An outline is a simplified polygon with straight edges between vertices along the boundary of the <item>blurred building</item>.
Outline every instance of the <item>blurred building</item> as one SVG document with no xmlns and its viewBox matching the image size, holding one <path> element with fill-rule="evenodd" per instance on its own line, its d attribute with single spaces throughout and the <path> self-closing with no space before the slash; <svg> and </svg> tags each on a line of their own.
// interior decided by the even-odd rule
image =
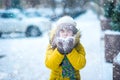
<svg viewBox="0 0 120 80">
<path fill-rule="evenodd" d="M 15 7 L 20 8 L 24 8 L 37 7 L 35 8 L 40 7 L 55 7 L 56 5 L 59 6 L 59 5 L 64 6 L 65 4 L 69 4 L 68 7 L 69 5 L 72 6 L 74 4 L 79 5 L 81 7 L 88 2 L 92 1 L 100 5 L 101 6 L 103 6 L 106 1 L 110 1 L 119 2 L 120 0 L 0 0 L 0 8 L 12 8 L 10 7 L 14 8 Z"/>
<path fill-rule="evenodd" d="M 19 8 L 20 8 L 20 0 L 0 0 L 0 8 L 8 9 L 9 8 L 16 8 L 14 7 Z"/>
<path fill-rule="evenodd" d="M 20 8 L 24 8 L 37 7 L 50 7 L 50 5 L 53 1 L 54 3 L 54 0 L 0 0 L 0 8 L 6 8 L 4 9 L 9 8 L 15 8 L 13 7 Z"/>
</svg>

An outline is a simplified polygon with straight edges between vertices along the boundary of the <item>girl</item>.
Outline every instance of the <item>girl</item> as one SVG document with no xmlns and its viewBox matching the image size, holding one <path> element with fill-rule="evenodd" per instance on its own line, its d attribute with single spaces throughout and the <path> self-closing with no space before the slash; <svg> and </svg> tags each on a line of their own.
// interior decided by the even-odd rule
<svg viewBox="0 0 120 80">
<path fill-rule="evenodd" d="M 80 33 L 76 27 L 76 23 L 73 19 L 73 18 L 69 16 L 65 16 L 61 18 L 57 21 L 56 29 L 51 31 L 50 36 L 50 41 L 47 48 L 46 52 L 46 56 L 45 63 L 48 68 L 52 70 L 51 71 L 50 80 L 80 80 L 80 77 L 79 70 L 83 68 L 85 65 L 86 64 L 85 51 L 81 43 L 80 42 Z"/>
</svg>

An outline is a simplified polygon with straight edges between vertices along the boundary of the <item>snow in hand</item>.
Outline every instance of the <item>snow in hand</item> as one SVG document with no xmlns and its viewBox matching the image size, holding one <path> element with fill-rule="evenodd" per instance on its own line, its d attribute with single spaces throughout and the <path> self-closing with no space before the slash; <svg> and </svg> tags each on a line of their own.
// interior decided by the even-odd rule
<svg viewBox="0 0 120 80">
<path fill-rule="evenodd" d="M 57 42 L 60 41 L 62 42 L 64 51 L 66 52 L 67 48 L 71 47 L 68 45 L 70 40 L 71 43 L 72 41 L 74 45 L 74 42 L 75 44 L 74 37 L 69 37 L 65 38 L 59 37 L 57 38 Z M 73 46 L 72 44 L 71 46 Z"/>
</svg>

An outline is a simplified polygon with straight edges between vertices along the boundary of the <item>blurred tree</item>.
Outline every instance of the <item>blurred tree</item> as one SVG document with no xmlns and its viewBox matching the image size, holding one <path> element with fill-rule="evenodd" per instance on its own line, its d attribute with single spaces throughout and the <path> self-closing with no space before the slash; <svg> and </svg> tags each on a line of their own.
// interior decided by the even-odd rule
<svg viewBox="0 0 120 80">
<path fill-rule="evenodd" d="M 2 0 L 0 0 L 0 9 L 2 6 Z"/>
<path fill-rule="evenodd" d="M 11 0 L 4 0 L 4 2 L 6 9 L 12 8 L 11 7 Z"/>
<path fill-rule="evenodd" d="M 20 0 L 11 0 L 11 7 L 9 8 L 16 8 L 21 9 L 20 2 Z"/>
<path fill-rule="evenodd" d="M 68 10 L 74 11 L 75 9 L 79 9 L 83 8 L 83 7 L 86 3 L 88 0 L 62 0 L 63 6 L 63 11 L 65 14 L 69 11 Z"/>
<path fill-rule="evenodd" d="M 40 4 L 40 1 L 38 0 L 29 0 L 30 3 L 32 7 L 34 7 Z"/>
<path fill-rule="evenodd" d="M 107 18 L 111 18 L 112 14 L 113 14 L 113 10 L 115 6 L 113 1 L 109 1 L 104 4 L 104 8 L 105 14 L 103 15 Z"/>
<path fill-rule="evenodd" d="M 119 31 L 120 33 L 120 3 L 118 3 L 113 10 L 113 12 L 112 17 L 111 15 L 112 20 L 111 24 L 112 30 Z"/>
<path fill-rule="evenodd" d="M 54 12 L 56 11 L 54 11 L 56 7 L 56 3 L 55 0 L 49 0 L 49 2 L 48 2 L 50 5 L 53 11 Z"/>
<path fill-rule="evenodd" d="M 77 0 L 80 2 L 76 2 L 80 4 L 78 5 L 83 8 L 85 6 L 83 5 L 87 5 L 85 4 L 91 1 L 92 0 L 79 0 L 81 1 Z"/>
<path fill-rule="evenodd" d="M 88 0 L 61 0 L 61 5 L 63 9 L 63 15 L 69 15 L 73 17 L 74 18 L 85 12 L 84 6 Z"/>
</svg>

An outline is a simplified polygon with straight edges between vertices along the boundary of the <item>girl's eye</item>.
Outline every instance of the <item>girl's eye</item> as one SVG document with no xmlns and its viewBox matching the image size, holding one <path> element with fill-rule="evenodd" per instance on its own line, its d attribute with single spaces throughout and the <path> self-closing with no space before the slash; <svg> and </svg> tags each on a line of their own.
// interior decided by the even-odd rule
<svg viewBox="0 0 120 80">
<path fill-rule="evenodd" d="M 69 30 L 66 32 L 73 33 L 71 32 L 73 31 Z"/>
</svg>

